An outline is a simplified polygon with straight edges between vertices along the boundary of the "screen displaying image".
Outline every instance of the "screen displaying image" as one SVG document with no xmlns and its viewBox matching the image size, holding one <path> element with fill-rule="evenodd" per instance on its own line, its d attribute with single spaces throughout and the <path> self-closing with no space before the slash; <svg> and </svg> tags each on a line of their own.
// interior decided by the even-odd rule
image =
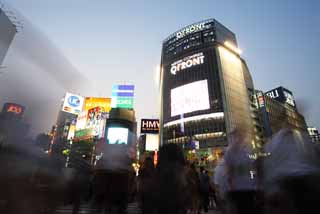
<svg viewBox="0 0 320 214">
<path fill-rule="evenodd" d="M 210 108 L 209 100 L 208 87 L 207 80 L 203 80 L 194 82 L 175 88 L 171 90 L 171 117 L 200 110 L 205 110 Z"/>
<path fill-rule="evenodd" d="M 127 144 L 128 142 L 128 134 L 129 130 L 127 128 L 119 127 L 110 127 L 109 129 L 108 127 L 107 140 L 108 144 Z"/>
</svg>

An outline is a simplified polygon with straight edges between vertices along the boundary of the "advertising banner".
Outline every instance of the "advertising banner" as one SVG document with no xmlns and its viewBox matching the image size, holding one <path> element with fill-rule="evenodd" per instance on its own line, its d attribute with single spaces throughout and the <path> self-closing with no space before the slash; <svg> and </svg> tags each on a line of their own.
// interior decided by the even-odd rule
<svg viewBox="0 0 320 214">
<path fill-rule="evenodd" d="M 89 110 L 88 111 L 86 124 L 86 128 L 88 129 L 92 129 L 92 133 L 94 136 L 98 136 L 98 138 L 99 138 L 104 136 L 105 124 L 106 120 L 104 112 L 102 107 L 96 107 Z"/>
<path fill-rule="evenodd" d="M 101 107 L 103 112 L 109 112 L 111 109 L 111 98 L 107 98 L 91 97 L 87 97 L 85 98 L 84 107 L 84 111 L 91 109 L 95 107 Z"/>
<path fill-rule="evenodd" d="M 84 101 L 84 97 L 78 95 L 72 94 L 67 92 L 65 96 L 64 102 L 63 104 L 62 111 L 78 115 L 82 110 L 83 108 Z"/>
<path fill-rule="evenodd" d="M 140 132 L 141 134 L 148 133 L 153 134 L 157 134 L 159 133 L 159 129 L 160 125 L 159 119 L 141 119 L 141 128 Z"/>
<path fill-rule="evenodd" d="M 78 115 L 75 129 L 78 130 L 85 129 L 86 127 L 88 112 L 86 109 L 85 111 L 83 111 Z"/>
<path fill-rule="evenodd" d="M 83 140 L 88 139 L 92 137 L 92 134 L 93 130 L 91 129 L 81 129 L 83 130 L 76 131 L 74 137 L 75 138 L 78 140 Z"/>
<path fill-rule="evenodd" d="M 114 108 L 124 108 L 131 109 L 133 108 L 134 90 L 134 85 L 114 85 L 112 88 L 112 97 L 111 106 Z"/>
</svg>

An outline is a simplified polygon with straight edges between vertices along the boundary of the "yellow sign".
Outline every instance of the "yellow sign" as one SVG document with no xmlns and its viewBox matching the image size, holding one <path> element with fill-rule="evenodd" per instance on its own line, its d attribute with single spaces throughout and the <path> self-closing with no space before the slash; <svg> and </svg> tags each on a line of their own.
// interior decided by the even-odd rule
<svg viewBox="0 0 320 214">
<path fill-rule="evenodd" d="M 101 107 L 103 112 L 109 112 L 111 109 L 111 98 L 106 98 L 90 97 L 86 97 L 85 100 L 84 107 L 84 111 L 89 110 L 96 107 Z"/>
</svg>

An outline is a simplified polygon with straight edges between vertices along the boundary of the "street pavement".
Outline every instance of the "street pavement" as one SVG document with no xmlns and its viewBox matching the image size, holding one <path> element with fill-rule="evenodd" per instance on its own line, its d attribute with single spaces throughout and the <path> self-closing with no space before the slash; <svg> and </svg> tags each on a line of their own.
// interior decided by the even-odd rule
<svg viewBox="0 0 320 214">
<path fill-rule="evenodd" d="M 88 204 L 82 204 L 80 207 L 80 209 L 79 214 L 102 214 L 103 212 L 93 208 Z M 130 214 L 141 214 L 141 211 L 138 206 L 138 203 L 130 203 L 128 204 L 127 213 Z M 70 205 L 68 206 L 59 207 L 56 211 L 55 214 L 72 214 L 72 206 Z"/>
<path fill-rule="evenodd" d="M 104 212 L 91 208 L 89 204 L 82 204 L 80 208 L 79 214 L 101 214 Z M 138 206 L 138 203 L 129 203 L 128 206 L 127 213 L 130 214 L 140 214 L 142 213 Z M 72 214 L 72 206 L 63 206 L 65 207 L 60 207 L 56 210 L 56 214 Z M 215 210 L 209 210 L 207 213 L 203 212 L 200 214 L 219 214 L 221 213 Z"/>
</svg>

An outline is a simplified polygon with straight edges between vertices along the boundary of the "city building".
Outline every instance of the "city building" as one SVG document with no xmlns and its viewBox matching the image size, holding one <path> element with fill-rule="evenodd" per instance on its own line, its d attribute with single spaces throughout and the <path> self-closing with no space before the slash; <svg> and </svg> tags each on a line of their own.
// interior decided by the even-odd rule
<svg viewBox="0 0 320 214">
<path fill-rule="evenodd" d="M 250 74 L 245 62 L 241 57 L 235 34 L 217 21 L 213 19 L 209 19 L 188 26 L 177 31 L 164 40 L 162 49 L 160 86 L 161 96 L 160 136 L 161 144 L 172 143 L 177 143 L 188 149 L 193 149 L 198 147 L 197 152 L 204 156 L 211 156 L 217 151 L 228 145 L 232 140 L 229 134 L 236 128 L 241 128 L 245 134 L 248 142 L 253 142 L 255 134 L 253 130 L 252 110 L 250 108 L 251 103 L 249 91 L 248 90 L 251 76 L 245 76 L 245 73 Z"/>
<path fill-rule="evenodd" d="M 312 141 L 312 142 L 316 143 L 320 143 L 320 134 L 317 128 L 313 127 L 308 127 L 308 132 L 310 137 Z"/>
<path fill-rule="evenodd" d="M 0 66 L 1 66 L 8 50 L 11 43 L 14 37 L 17 32 L 16 26 L 13 24 L 1 7 L 0 10 L 0 33 L 1 31 L 0 38 Z"/>
<path fill-rule="evenodd" d="M 307 127 L 304 116 L 300 114 L 296 106 L 296 103 L 292 92 L 287 89 L 283 87 L 279 87 L 264 93 L 261 91 L 256 91 L 257 101 L 258 99 L 259 110 L 264 130 L 264 134 L 267 139 L 279 131 L 281 128 L 286 127 L 294 128 L 306 133 L 307 133 Z"/>
<path fill-rule="evenodd" d="M 5 103 L 0 114 L 0 146 L 10 145 L 15 144 L 21 144 L 25 143 L 24 141 L 28 136 L 30 128 L 30 124 L 26 123 L 23 119 L 24 111 L 25 111 L 25 107 L 19 104 L 13 103 Z"/>
</svg>

